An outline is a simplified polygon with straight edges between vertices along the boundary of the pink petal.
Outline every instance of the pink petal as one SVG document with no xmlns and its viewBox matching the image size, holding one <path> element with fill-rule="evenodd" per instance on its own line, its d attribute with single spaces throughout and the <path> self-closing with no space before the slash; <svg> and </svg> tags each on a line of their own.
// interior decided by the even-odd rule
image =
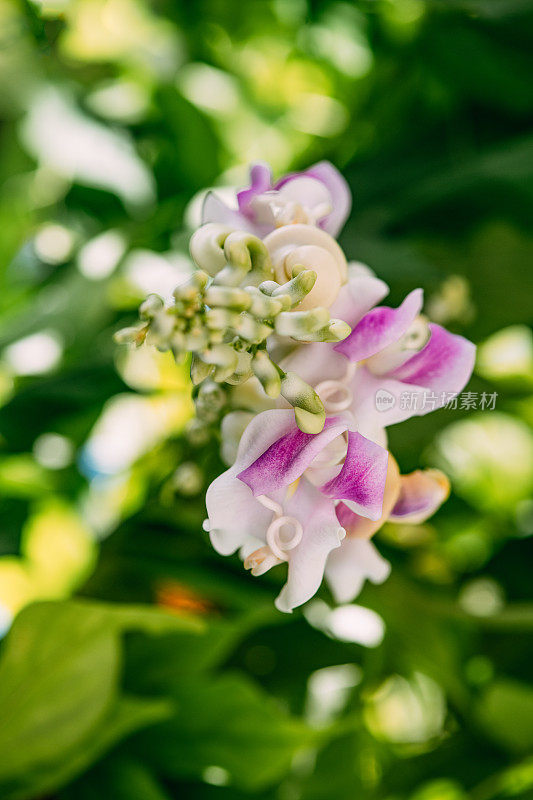
<svg viewBox="0 0 533 800">
<path fill-rule="evenodd" d="M 244 470 L 240 471 L 237 477 L 244 483 L 252 489 L 254 495 L 268 494 L 290 484 L 300 477 L 318 454 L 332 441 L 347 429 L 346 423 L 337 418 L 328 418 L 325 423 L 323 431 L 317 435 L 304 433 L 295 427 L 276 441 Z"/>
<path fill-rule="evenodd" d="M 341 289 L 337 298 L 330 309 L 331 318 L 339 318 L 345 321 L 353 328 L 364 316 L 368 312 L 390 292 L 386 283 L 373 275 L 370 269 L 364 265 L 352 263 L 348 265 L 348 282 Z"/>
<path fill-rule="evenodd" d="M 251 183 L 250 187 L 242 190 L 237 193 L 237 198 L 240 212 L 248 217 L 250 203 L 256 196 L 272 189 L 272 175 L 270 167 L 266 162 L 257 162 L 250 167 L 250 179 Z"/>
<path fill-rule="evenodd" d="M 435 392 L 458 392 L 462 390 L 468 381 L 472 373 L 475 360 L 475 345 L 464 337 L 452 334 L 442 327 L 436 324 L 429 324 L 431 336 L 424 348 L 399 367 L 389 373 L 390 377 L 409 384 L 415 384 Z"/>
<path fill-rule="evenodd" d="M 434 513 L 448 497 L 450 488 L 449 480 L 440 470 L 429 469 L 424 471 L 420 470 L 400 477 L 400 493 L 390 515 L 391 521 L 415 524 L 423 522 Z"/>
<path fill-rule="evenodd" d="M 358 538 L 369 539 L 378 531 L 387 520 L 398 498 L 400 490 L 400 475 L 397 463 L 393 457 L 389 455 L 387 474 L 384 493 L 382 515 L 378 520 L 371 520 L 352 511 L 348 506 L 341 502 L 336 507 L 337 517 L 342 527 L 346 529 L 348 536 Z"/>
<path fill-rule="evenodd" d="M 208 192 L 203 202 L 201 219 L 202 225 L 211 222 L 215 222 L 225 224 L 239 230 L 245 230 L 250 232 L 254 232 L 253 226 L 247 218 L 237 210 L 231 208 L 225 203 L 213 192 Z"/>
<path fill-rule="evenodd" d="M 332 550 L 338 548 L 345 533 L 336 518 L 334 504 L 322 495 L 319 490 L 303 478 L 300 482 L 295 493 L 284 509 L 288 515 L 296 517 L 301 523 L 304 529 L 303 538 L 299 545 L 289 552 L 287 581 L 276 601 L 276 605 L 279 610 L 287 612 L 309 600 L 317 591 L 322 581 L 326 562 Z"/>
<path fill-rule="evenodd" d="M 352 198 L 350 189 L 346 181 L 340 172 L 329 161 L 321 161 L 309 168 L 304 174 L 319 180 L 327 187 L 330 193 L 333 211 L 320 221 L 320 226 L 327 232 L 334 237 L 338 235 L 347 219 L 351 210 L 352 202 Z"/>
<path fill-rule="evenodd" d="M 373 520 L 377 520 L 381 518 L 387 472 L 388 452 L 383 448 L 358 433 L 348 431 L 348 449 L 344 464 L 340 472 L 337 476 L 321 487 L 321 491 L 326 495 L 332 498 L 345 500 L 347 505 L 353 510 L 360 514 Z"/>
<path fill-rule="evenodd" d="M 232 553 L 247 542 L 252 535 L 258 536 L 265 531 L 272 518 L 272 513 L 257 501 L 248 487 L 237 478 L 238 473 L 248 466 L 254 461 L 278 439 L 294 427 L 294 417 L 293 410 L 269 410 L 256 416 L 246 428 L 240 442 L 235 464 L 212 482 L 207 491 L 206 502 L 209 521 L 209 533 L 214 548 L 223 555 Z"/>
<path fill-rule="evenodd" d="M 415 289 L 408 295 L 400 306 L 396 309 L 384 306 L 377 307 L 368 312 L 353 329 L 351 333 L 346 339 L 335 346 L 335 350 L 344 354 L 353 362 L 361 361 L 381 351 L 386 347 L 401 338 L 418 315 L 422 307 L 423 293 L 421 289 Z"/>
</svg>

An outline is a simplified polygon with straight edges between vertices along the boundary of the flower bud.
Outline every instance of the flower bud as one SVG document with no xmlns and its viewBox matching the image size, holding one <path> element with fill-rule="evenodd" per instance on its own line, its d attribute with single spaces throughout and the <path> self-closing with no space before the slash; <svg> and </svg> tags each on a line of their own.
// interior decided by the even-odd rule
<svg viewBox="0 0 533 800">
<path fill-rule="evenodd" d="M 250 353 L 246 351 L 237 351 L 237 365 L 233 374 L 226 379 L 226 383 L 233 385 L 238 385 L 242 383 L 250 377 L 252 373 L 252 357 Z"/>
<path fill-rule="evenodd" d="M 139 315 L 142 320 L 151 320 L 164 306 L 163 300 L 157 294 L 149 294 L 147 297 L 139 307 Z"/>
<path fill-rule="evenodd" d="M 239 314 L 222 308 L 214 308 L 205 313 L 206 324 L 208 329 L 224 331 L 239 324 L 240 317 Z"/>
<path fill-rule="evenodd" d="M 270 359 L 267 353 L 263 351 L 258 351 L 255 355 L 252 361 L 252 368 L 255 375 L 260 382 L 266 394 L 272 398 L 277 398 L 281 390 L 281 379 L 277 369 Z"/>
<path fill-rule="evenodd" d="M 275 321 L 275 329 L 277 334 L 281 336 L 292 337 L 311 334 L 327 325 L 329 321 L 329 311 L 325 308 L 320 307 L 309 311 L 295 312 L 283 312 L 279 314 Z"/>
<path fill-rule="evenodd" d="M 240 288 L 236 288 L 212 285 L 207 290 L 204 296 L 205 304 L 211 308 L 220 307 L 240 312 L 248 309 L 251 303 L 251 297 L 247 292 Z"/>
<path fill-rule="evenodd" d="M 273 330 L 271 326 L 256 320 L 252 317 L 245 314 L 240 316 L 238 325 L 235 326 L 236 333 L 244 340 L 252 344 L 259 344 L 267 338 Z"/>
<path fill-rule="evenodd" d="M 350 326 L 342 320 L 336 319 L 331 319 L 327 325 L 312 333 L 307 335 L 299 335 L 297 340 L 304 342 L 321 342 L 336 343 L 345 339 L 351 332 Z"/>
<path fill-rule="evenodd" d="M 314 270 L 303 269 L 293 277 L 290 281 L 279 286 L 272 294 L 273 298 L 282 295 L 289 295 L 291 302 L 291 307 L 301 304 L 304 299 L 312 290 L 316 282 L 317 274 Z"/>
<path fill-rule="evenodd" d="M 279 300 L 264 294 L 254 287 L 249 287 L 248 292 L 251 299 L 251 304 L 248 313 L 258 319 L 265 319 L 275 317 L 283 309 L 283 303 Z"/>
<path fill-rule="evenodd" d="M 191 369 L 190 367 L 191 378 L 193 385 L 198 385 L 208 377 L 213 370 L 213 366 L 204 362 L 197 354 L 193 354 L 191 362 Z"/>
<path fill-rule="evenodd" d="M 321 432 L 324 426 L 325 420 L 325 411 L 322 403 L 317 393 L 294 372 L 288 372 L 281 382 L 281 395 L 294 407 L 296 423 L 303 432 L 315 434 Z"/>
<path fill-rule="evenodd" d="M 232 232 L 232 227 L 218 223 L 209 223 L 199 228 L 192 236 L 189 244 L 191 256 L 197 265 L 211 276 L 214 276 L 226 266 L 226 257 L 224 253 L 224 243 L 227 237 Z"/>
</svg>

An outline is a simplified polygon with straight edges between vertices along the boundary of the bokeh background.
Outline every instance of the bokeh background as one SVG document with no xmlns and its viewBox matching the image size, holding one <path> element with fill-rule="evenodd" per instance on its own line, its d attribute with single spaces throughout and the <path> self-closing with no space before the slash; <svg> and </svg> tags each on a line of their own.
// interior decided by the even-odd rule
<svg viewBox="0 0 533 800">
<path fill-rule="evenodd" d="M 533 797 L 532 579 L 533 487 L 533 297 L 531 280 L 533 189 L 533 2 L 529 0 L 252 0 L 41 0 L 27 3 L 4 0 L 0 6 L 0 629 L 0 795 L 3 799 L 222 800 L 497 800 Z M 367 263 L 390 284 L 393 305 L 416 285 L 425 288 L 427 314 L 480 345 L 471 392 L 498 393 L 495 410 L 443 410 L 391 429 L 391 446 L 404 472 L 425 464 L 443 467 L 452 479 L 453 495 L 436 517 L 420 527 L 385 526 L 376 542 L 394 566 L 386 585 L 366 588 L 355 604 L 335 609 L 326 589 L 302 611 L 280 615 L 271 604 L 283 575 L 252 579 L 239 562 L 214 554 L 201 528 L 205 488 L 220 468 L 217 438 L 194 431 L 186 365 L 175 365 L 168 354 L 117 347 L 112 333 L 134 320 L 138 303 L 152 290 L 166 296 L 190 269 L 187 245 L 205 187 L 243 184 L 249 160 L 267 159 L 278 174 L 327 157 L 345 173 L 354 193 L 354 209 L 340 241 L 350 257 Z"/>
</svg>

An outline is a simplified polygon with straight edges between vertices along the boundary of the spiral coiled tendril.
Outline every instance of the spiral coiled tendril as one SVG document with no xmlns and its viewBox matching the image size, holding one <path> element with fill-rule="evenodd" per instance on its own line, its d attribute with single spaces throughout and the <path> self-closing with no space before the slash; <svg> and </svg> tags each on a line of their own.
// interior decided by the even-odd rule
<svg viewBox="0 0 533 800">
<path fill-rule="evenodd" d="M 274 520 L 270 524 L 266 533 L 266 542 L 272 553 L 281 561 L 288 561 L 288 552 L 293 549 L 301 542 L 303 535 L 303 528 L 300 522 L 294 517 L 283 514 L 283 508 L 277 502 L 264 495 L 262 495 L 257 498 L 261 504 L 274 512 L 275 516 Z M 287 529 L 292 529 L 292 531 L 288 536 Z"/>
</svg>

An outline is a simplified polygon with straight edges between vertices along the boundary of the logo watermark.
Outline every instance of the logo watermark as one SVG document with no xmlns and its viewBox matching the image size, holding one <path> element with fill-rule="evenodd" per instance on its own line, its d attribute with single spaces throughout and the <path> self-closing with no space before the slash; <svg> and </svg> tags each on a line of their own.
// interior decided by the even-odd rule
<svg viewBox="0 0 533 800">
<path fill-rule="evenodd" d="M 495 410 L 498 393 L 476 392 L 467 391 L 462 393 L 444 392 L 437 393 L 428 391 L 421 392 L 417 391 L 403 391 L 398 398 L 386 389 L 380 389 L 375 394 L 375 406 L 378 411 L 384 412 L 394 407 L 398 403 L 400 410 L 419 411 L 429 411 L 444 408 L 448 410 Z"/>
</svg>

